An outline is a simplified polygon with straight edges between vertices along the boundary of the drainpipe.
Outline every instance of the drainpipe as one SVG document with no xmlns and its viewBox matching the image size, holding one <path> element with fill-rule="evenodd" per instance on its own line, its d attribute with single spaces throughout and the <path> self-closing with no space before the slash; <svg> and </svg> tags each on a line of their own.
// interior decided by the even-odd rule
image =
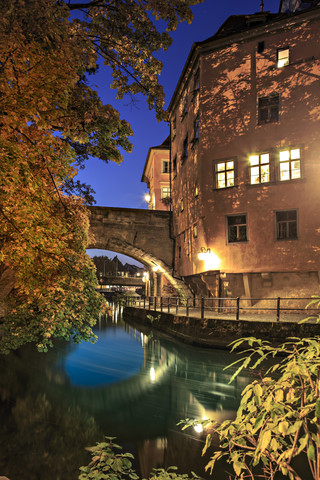
<svg viewBox="0 0 320 480">
<path fill-rule="evenodd" d="M 173 236 L 173 223 L 172 202 L 173 195 L 172 184 L 172 158 L 171 137 L 172 139 L 171 130 L 171 121 L 169 121 L 170 142 L 169 155 L 169 171 L 170 191 L 171 199 L 170 206 L 170 210 L 169 231 L 169 238 L 173 240 L 173 251 L 172 260 L 173 258 L 172 265 L 172 276 L 174 276 L 175 272 L 175 253 L 176 241 L 174 237 Z"/>
</svg>

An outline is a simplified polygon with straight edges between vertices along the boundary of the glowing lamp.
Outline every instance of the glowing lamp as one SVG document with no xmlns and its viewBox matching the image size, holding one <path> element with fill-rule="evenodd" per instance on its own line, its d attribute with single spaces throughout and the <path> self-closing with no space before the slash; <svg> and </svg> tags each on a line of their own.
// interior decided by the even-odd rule
<svg viewBox="0 0 320 480">
<path fill-rule="evenodd" d="M 220 264 L 220 260 L 218 256 L 212 252 L 211 252 L 210 248 L 208 248 L 202 247 L 201 250 L 198 255 L 199 260 L 204 261 L 205 263 L 205 269 L 208 270 L 217 270 Z"/>
<path fill-rule="evenodd" d="M 145 198 L 146 203 L 150 203 L 151 197 L 151 195 L 147 193 L 144 198 Z"/>
</svg>

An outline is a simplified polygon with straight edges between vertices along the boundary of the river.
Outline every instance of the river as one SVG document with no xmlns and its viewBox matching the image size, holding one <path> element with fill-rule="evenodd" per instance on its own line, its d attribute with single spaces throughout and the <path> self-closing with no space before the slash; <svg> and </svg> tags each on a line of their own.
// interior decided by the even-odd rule
<svg viewBox="0 0 320 480">
<path fill-rule="evenodd" d="M 117 310 L 112 320 L 101 320 L 96 327 L 98 341 L 94 344 L 89 343 L 73 344 L 58 341 L 48 353 L 38 353 L 33 345 L 29 345 L 0 358 L 1 373 L 0 378 L 0 476 L 5 475 L 11 480 L 77 480 L 79 473 L 79 467 L 88 463 L 91 457 L 85 448 L 103 440 L 105 435 L 115 437 L 125 450 L 134 454 L 136 470 L 145 479 L 153 467 L 177 465 L 182 473 L 188 473 L 192 470 L 204 478 L 209 476 L 203 472 L 208 458 L 201 458 L 205 435 L 192 429 L 182 430 L 177 424 L 181 418 L 213 418 L 219 421 L 233 417 L 239 403 L 242 388 L 253 379 L 245 372 L 229 385 L 232 370 L 223 369 L 238 357 L 223 350 L 201 349 L 162 339 L 151 331 L 146 335 L 124 322 Z M 220 472 L 218 478 L 228 478 L 227 474 Z"/>
</svg>

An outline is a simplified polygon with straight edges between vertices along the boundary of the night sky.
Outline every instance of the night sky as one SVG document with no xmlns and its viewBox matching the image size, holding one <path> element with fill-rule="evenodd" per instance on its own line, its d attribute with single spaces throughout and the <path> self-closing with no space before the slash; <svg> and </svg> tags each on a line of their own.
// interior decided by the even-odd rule
<svg viewBox="0 0 320 480">
<path fill-rule="evenodd" d="M 112 163 L 106 164 L 98 159 L 92 158 L 87 164 L 85 170 L 79 172 L 79 179 L 91 185 L 95 191 L 96 205 L 127 208 L 147 208 L 144 198 L 147 188 L 146 184 L 141 182 L 141 178 L 149 147 L 161 144 L 169 134 L 169 126 L 164 122 L 159 123 L 156 119 L 154 111 L 150 111 L 143 96 L 137 97 L 134 106 L 129 98 L 125 98 L 121 101 L 116 99 L 116 92 L 109 87 L 112 80 L 109 71 L 102 67 L 97 74 L 89 77 L 89 83 L 96 86 L 103 102 L 112 104 L 120 112 L 120 116 L 129 122 L 134 133 L 131 139 L 133 146 L 132 154 L 124 152 L 122 165 L 117 165 Z M 227 18 L 231 15 L 251 14 L 260 11 L 260 0 L 231 0 L 227 1 L 205 0 L 204 3 L 193 7 L 194 19 L 191 25 L 185 22 L 179 25 L 176 32 L 172 32 L 173 43 L 167 51 L 157 55 L 163 64 L 163 71 L 159 79 L 164 88 L 166 102 L 165 109 L 169 104 L 172 96 L 193 43 L 204 40 L 213 35 Z M 279 9 L 280 0 L 264 0 L 264 10 L 276 13 Z M 91 255 L 102 255 L 106 251 L 87 251 Z M 127 260 L 122 256 L 118 255 L 121 260 Z M 111 258 L 115 255 L 111 253 Z"/>
</svg>

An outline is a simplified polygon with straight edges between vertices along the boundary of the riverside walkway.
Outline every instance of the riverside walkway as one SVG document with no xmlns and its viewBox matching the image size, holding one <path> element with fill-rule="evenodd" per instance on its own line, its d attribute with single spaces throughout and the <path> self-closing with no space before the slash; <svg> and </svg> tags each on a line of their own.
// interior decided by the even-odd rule
<svg viewBox="0 0 320 480">
<path fill-rule="evenodd" d="M 146 298 L 128 298 L 126 306 L 133 307 L 150 311 L 150 315 L 155 315 L 158 313 L 167 313 L 181 317 L 205 319 L 264 322 L 275 322 L 298 323 L 308 317 L 308 323 L 317 323 L 317 319 L 320 314 L 320 309 L 318 304 L 309 305 L 314 298 L 269 298 L 259 299 L 237 298 L 193 298 L 181 300 L 177 297 L 150 297 Z"/>
</svg>

